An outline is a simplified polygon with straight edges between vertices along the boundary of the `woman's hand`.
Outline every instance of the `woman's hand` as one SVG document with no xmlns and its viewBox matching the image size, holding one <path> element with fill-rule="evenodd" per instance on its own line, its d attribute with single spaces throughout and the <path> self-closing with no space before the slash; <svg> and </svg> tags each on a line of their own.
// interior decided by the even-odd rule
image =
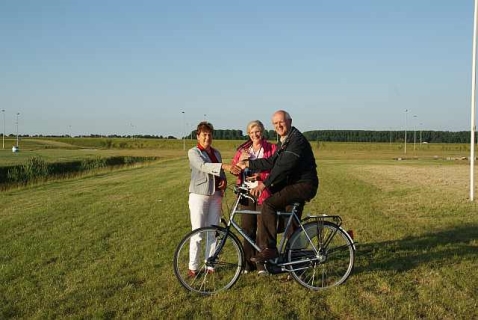
<svg viewBox="0 0 478 320">
<path fill-rule="evenodd" d="M 218 188 L 221 190 L 225 190 L 227 186 L 227 181 L 222 179 L 221 179 L 218 184 Z"/>
<path fill-rule="evenodd" d="M 245 160 L 249 160 L 250 156 L 249 152 L 246 151 L 242 151 L 240 156 L 239 158 L 239 162 L 244 162 Z"/>
<path fill-rule="evenodd" d="M 224 164 L 224 162 L 221 167 L 223 170 L 228 172 L 234 175 L 239 175 L 242 169 L 237 165 Z"/>
</svg>

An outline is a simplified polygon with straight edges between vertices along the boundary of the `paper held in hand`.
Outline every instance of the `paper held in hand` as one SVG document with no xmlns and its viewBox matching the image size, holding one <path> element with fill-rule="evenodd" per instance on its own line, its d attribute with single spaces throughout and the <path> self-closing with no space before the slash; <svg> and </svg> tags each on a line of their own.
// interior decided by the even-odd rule
<svg viewBox="0 0 478 320">
<path fill-rule="evenodd" d="M 258 186 L 258 181 L 246 181 L 244 182 L 250 190 L 251 189 L 252 189 Z"/>
</svg>

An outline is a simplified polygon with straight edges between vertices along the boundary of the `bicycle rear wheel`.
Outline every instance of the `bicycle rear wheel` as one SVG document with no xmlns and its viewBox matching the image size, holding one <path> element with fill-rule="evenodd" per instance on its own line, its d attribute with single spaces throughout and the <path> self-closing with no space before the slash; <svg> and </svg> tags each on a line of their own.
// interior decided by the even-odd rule
<svg viewBox="0 0 478 320">
<path fill-rule="evenodd" d="M 197 229 L 191 232 L 182 239 L 177 248 L 174 255 L 174 272 L 182 286 L 191 291 L 207 295 L 216 293 L 229 288 L 236 282 L 240 275 L 243 267 L 244 256 L 242 246 L 237 238 L 234 234 L 229 233 L 226 240 L 226 229 L 219 227 L 207 227 Z M 196 273 L 189 272 L 192 268 Z M 217 257 L 214 259 L 209 257 Z"/>
<path fill-rule="evenodd" d="M 313 221 L 303 225 L 305 232 L 299 228 L 291 237 L 288 243 L 287 256 L 288 262 L 294 262 L 290 267 L 293 278 L 301 285 L 312 290 L 321 290 L 342 284 L 349 276 L 353 268 L 355 256 L 355 250 L 353 242 L 347 233 L 341 228 L 332 222 L 326 221 Z"/>
</svg>

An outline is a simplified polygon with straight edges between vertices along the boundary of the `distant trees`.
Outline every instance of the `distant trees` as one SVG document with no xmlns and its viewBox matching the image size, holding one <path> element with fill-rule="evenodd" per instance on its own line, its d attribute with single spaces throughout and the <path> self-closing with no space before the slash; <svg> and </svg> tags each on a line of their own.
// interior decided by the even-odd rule
<svg viewBox="0 0 478 320">
<path fill-rule="evenodd" d="M 304 135 L 311 141 L 323 141 L 346 142 L 404 142 L 405 136 L 404 131 L 379 131 L 357 130 L 315 130 L 313 131 L 304 132 Z M 470 143 L 470 131 L 460 131 L 456 132 L 448 131 L 407 131 L 407 142 L 413 143 L 411 142 L 444 143 Z"/>
<path fill-rule="evenodd" d="M 304 132 L 304 135 L 311 141 L 350 142 L 404 142 L 404 131 L 383 131 L 361 130 L 315 130 Z M 470 143 L 470 131 L 414 131 L 412 130 L 407 132 L 407 142 L 411 143 L 415 142 L 418 143 L 422 142 L 433 143 Z M 214 139 L 221 140 L 245 140 L 249 137 L 242 130 L 226 129 L 218 129 L 214 131 Z M 117 135 L 119 134 L 107 135 L 91 134 L 89 135 L 82 135 L 79 137 L 102 138 L 133 138 L 131 135 Z M 168 135 L 170 136 L 145 135 L 137 134 L 133 139 L 183 139 Z M 277 141 L 277 133 L 273 130 L 266 130 L 264 133 L 265 138 L 271 141 Z M 20 135 L 21 138 L 28 137 L 71 137 L 68 135 Z M 184 139 L 196 139 L 196 131 L 193 130 Z M 11 134 L 7 137 L 16 137 Z"/>
</svg>

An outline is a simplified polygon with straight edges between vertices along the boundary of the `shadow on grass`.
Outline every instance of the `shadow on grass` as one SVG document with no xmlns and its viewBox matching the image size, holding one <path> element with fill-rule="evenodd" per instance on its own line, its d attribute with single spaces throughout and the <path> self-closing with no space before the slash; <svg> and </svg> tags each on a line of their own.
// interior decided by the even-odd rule
<svg viewBox="0 0 478 320">
<path fill-rule="evenodd" d="M 422 265 L 431 265 L 435 266 L 448 265 L 453 261 L 476 261 L 478 254 L 477 246 L 470 243 L 478 239 L 478 224 L 469 224 L 433 233 L 429 233 L 414 237 L 408 237 L 397 240 L 374 243 L 357 244 L 357 258 L 354 273 L 374 271 L 386 271 L 390 270 L 401 272 L 413 269 Z"/>
</svg>

